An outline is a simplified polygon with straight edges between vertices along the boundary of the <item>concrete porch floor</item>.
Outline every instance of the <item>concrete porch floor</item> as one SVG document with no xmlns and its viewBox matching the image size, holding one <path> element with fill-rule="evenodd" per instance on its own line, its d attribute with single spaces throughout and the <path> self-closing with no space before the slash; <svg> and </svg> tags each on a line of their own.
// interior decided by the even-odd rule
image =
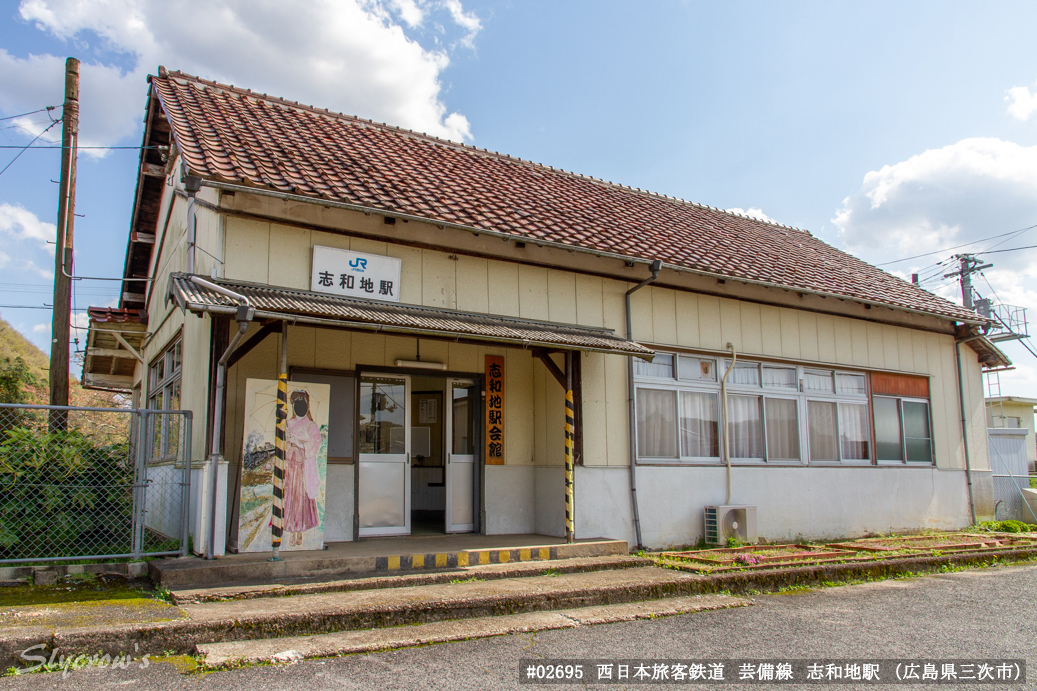
<svg viewBox="0 0 1037 691">
<path fill-rule="evenodd" d="M 466 534 L 428 535 L 362 539 L 358 541 L 329 543 L 324 551 L 283 551 L 279 562 L 270 562 L 271 552 L 232 554 L 209 561 L 196 557 L 157 560 L 149 563 L 149 575 L 154 583 L 170 589 L 191 586 L 218 586 L 245 583 L 267 583 L 316 580 L 347 574 L 369 574 L 417 570 L 462 568 L 473 565 L 600 556 L 627 555 L 628 547 L 626 541 L 597 538 L 583 539 L 567 545 L 564 538 L 533 534 L 495 535 Z"/>
</svg>

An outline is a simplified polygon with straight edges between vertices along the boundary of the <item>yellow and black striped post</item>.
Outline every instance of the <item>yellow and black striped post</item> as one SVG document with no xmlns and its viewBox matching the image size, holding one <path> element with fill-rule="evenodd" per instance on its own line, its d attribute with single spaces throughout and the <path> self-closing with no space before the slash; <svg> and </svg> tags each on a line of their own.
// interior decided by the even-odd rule
<svg viewBox="0 0 1037 691">
<path fill-rule="evenodd" d="M 565 374 L 566 383 L 565 424 L 565 502 L 566 524 L 566 537 L 567 543 L 573 543 L 575 538 L 574 523 L 574 489 L 573 485 L 575 424 L 573 386 L 573 352 L 567 350 L 565 360 L 566 369 Z"/>
<path fill-rule="evenodd" d="M 565 413 L 566 417 L 565 432 L 565 501 L 566 523 L 566 538 L 568 543 L 572 543 L 574 539 L 573 488 L 573 474 L 574 470 L 573 457 L 573 447 L 575 434 L 573 393 L 570 388 L 566 393 L 566 406 Z"/>
<path fill-rule="evenodd" d="M 272 537 L 272 546 L 274 550 L 274 557 L 277 558 L 283 531 L 283 507 L 284 493 L 287 403 L 287 377 L 286 373 L 281 373 L 278 378 L 275 441 L 275 455 L 273 477 Z"/>
</svg>

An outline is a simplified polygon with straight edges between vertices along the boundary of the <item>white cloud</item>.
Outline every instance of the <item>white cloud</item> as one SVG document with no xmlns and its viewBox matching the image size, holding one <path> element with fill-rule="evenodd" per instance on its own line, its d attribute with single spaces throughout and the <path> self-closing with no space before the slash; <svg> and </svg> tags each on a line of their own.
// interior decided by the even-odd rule
<svg viewBox="0 0 1037 691">
<path fill-rule="evenodd" d="M 77 52 L 108 57 L 84 60 L 81 70 L 81 145 L 110 145 L 138 132 L 147 91 L 146 76 L 160 65 L 322 107 L 458 140 L 471 139 L 470 124 L 462 114 L 449 111 L 442 100 L 441 74 L 450 62 L 449 51 L 441 47 L 426 48 L 403 30 L 419 27 L 433 14 L 448 18 L 447 30 L 461 34 L 458 43 L 471 47 L 481 25 L 477 16 L 465 11 L 458 0 L 317 0 L 307 3 L 284 3 L 271 0 L 215 0 L 203 4 L 177 0 L 23 0 L 20 7 L 21 18 L 35 23 L 36 27 L 72 44 Z M 64 58 L 48 54 L 17 57 L 0 48 L 0 109 L 10 113 L 61 103 Z"/>
<path fill-rule="evenodd" d="M 961 303 L 960 286 L 952 279 L 941 278 L 957 266 L 950 258 L 955 252 L 972 252 L 995 265 L 973 280 L 980 295 L 999 298 L 1002 303 L 1026 307 L 1032 318 L 1037 317 L 1037 250 L 985 254 L 981 251 L 1037 245 L 1037 228 L 1012 237 L 989 240 L 994 236 L 1037 224 L 1037 146 L 1028 147 L 992 138 L 972 138 L 926 152 L 866 174 L 861 187 L 846 198 L 833 220 L 840 233 L 841 243 L 849 250 L 874 264 L 940 250 L 945 251 L 882 267 L 904 277 L 916 271 L 933 278 L 923 286 L 942 296 Z M 1006 394 L 1026 395 L 1027 376 L 1008 374 L 1001 376 Z M 1033 361 L 1033 356 L 1017 346 L 1008 347 L 1013 359 Z M 943 267 L 935 265 L 948 259 Z"/>
<path fill-rule="evenodd" d="M 1035 89 L 1033 93 L 1025 86 L 1017 86 L 1007 90 L 1007 94 L 1005 100 L 1009 102 L 1008 109 L 1008 113 L 1017 119 L 1024 121 L 1028 120 L 1031 115 L 1037 112 L 1037 84 L 1035 84 Z"/>
<path fill-rule="evenodd" d="M 31 331 L 34 333 L 45 333 L 50 331 L 52 325 L 45 323 L 41 323 L 33 326 Z"/>
<path fill-rule="evenodd" d="M 727 209 L 728 212 L 745 216 L 770 223 L 777 223 L 777 221 L 766 214 L 760 209 L 755 207 L 749 208 L 748 210 L 737 207 L 733 208 Z"/>
<path fill-rule="evenodd" d="M 4 203 L 0 203 L 0 232 L 11 236 L 19 240 L 33 240 L 38 242 L 41 247 L 48 248 L 47 241 L 54 241 L 56 234 L 56 224 L 41 221 L 35 214 L 21 206 Z"/>
</svg>

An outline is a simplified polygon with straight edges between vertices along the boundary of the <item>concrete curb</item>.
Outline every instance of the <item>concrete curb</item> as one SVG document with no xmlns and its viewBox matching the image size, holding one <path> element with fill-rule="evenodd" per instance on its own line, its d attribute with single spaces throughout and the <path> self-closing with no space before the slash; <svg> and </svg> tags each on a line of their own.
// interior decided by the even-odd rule
<svg viewBox="0 0 1037 691">
<path fill-rule="evenodd" d="M 149 576 L 155 584 L 169 589 L 189 587 L 214 586 L 228 583 L 267 582 L 289 578 L 376 575 L 387 575 L 394 572 L 424 569 L 431 570 L 511 563 L 536 562 L 598 556 L 624 556 L 629 553 L 628 544 L 621 540 L 590 539 L 569 544 L 535 545 L 516 547 L 477 548 L 452 551 L 421 553 L 402 552 L 378 556 L 331 556 L 321 553 L 287 557 L 283 561 L 271 562 L 265 554 L 245 559 L 221 559 L 209 562 L 192 558 L 149 561 Z"/>
<path fill-rule="evenodd" d="M 345 655 L 487 637 L 661 617 L 696 612 L 750 606 L 749 600 L 723 595 L 703 595 L 649 602 L 641 602 L 545 612 L 535 612 L 504 616 L 437 622 L 412 626 L 243 642 L 224 642 L 198 645 L 198 651 L 208 669 L 228 668 L 245 664 L 269 661 L 285 661 Z"/>
<path fill-rule="evenodd" d="M 656 565 L 652 559 L 634 556 L 588 557 L 544 562 L 540 561 L 478 566 L 431 572 L 413 572 L 390 576 L 375 576 L 304 584 L 282 585 L 248 585 L 174 590 L 169 594 L 176 605 L 313 594 L 443 584 L 461 578 L 476 577 L 482 580 L 491 580 L 537 576 L 549 573 L 566 574 L 605 570 L 611 570 Z"/>
<path fill-rule="evenodd" d="M 644 584 L 634 583 L 586 588 L 575 587 L 548 593 L 540 592 L 438 600 L 415 604 L 383 604 L 363 609 L 336 608 L 328 611 L 282 613 L 204 621 L 185 620 L 161 623 L 65 629 L 47 635 L 26 630 L 20 635 L 15 629 L 0 637 L 0 663 L 6 666 L 24 650 L 41 642 L 64 653 L 103 651 L 114 656 L 120 652 L 157 655 L 169 650 L 191 655 L 198 646 L 214 641 L 240 641 L 308 635 L 524 613 L 550 611 L 728 592 L 773 591 L 786 587 L 805 586 L 859 579 L 884 578 L 936 570 L 944 566 L 982 565 L 1004 560 L 1009 562 L 1037 558 L 1037 548 L 1018 550 L 992 550 L 935 557 L 908 557 L 869 562 L 830 564 L 769 571 L 738 572 L 704 576 L 674 570 L 673 577 Z"/>
</svg>

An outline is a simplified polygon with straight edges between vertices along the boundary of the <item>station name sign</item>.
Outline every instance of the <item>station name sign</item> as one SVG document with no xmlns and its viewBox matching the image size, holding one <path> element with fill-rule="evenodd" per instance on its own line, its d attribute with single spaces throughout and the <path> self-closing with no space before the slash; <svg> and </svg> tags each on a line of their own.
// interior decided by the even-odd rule
<svg viewBox="0 0 1037 691">
<path fill-rule="evenodd" d="M 312 257 L 311 290 L 348 297 L 395 302 L 399 302 L 401 274 L 401 260 L 397 258 L 363 253 L 322 246 L 314 246 Z"/>
</svg>

